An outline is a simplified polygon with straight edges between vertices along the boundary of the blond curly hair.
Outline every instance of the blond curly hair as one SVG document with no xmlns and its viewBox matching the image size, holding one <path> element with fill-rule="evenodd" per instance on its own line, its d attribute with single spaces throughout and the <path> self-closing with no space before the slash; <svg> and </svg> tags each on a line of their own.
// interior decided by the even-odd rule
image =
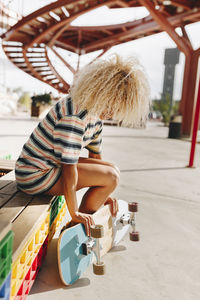
<svg viewBox="0 0 200 300">
<path fill-rule="evenodd" d="M 100 116 L 106 112 L 107 114 L 111 114 L 113 119 L 117 121 L 121 121 L 123 125 L 137 127 L 143 125 L 146 121 L 148 116 L 150 101 L 150 90 L 148 81 L 144 70 L 136 58 L 129 58 L 125 59 L 116 54 L 106 59 L 98 59 L 94 62 L 82 68 L 74 78 L 74 81 L 70 89 L 70 95 L 72 98 L 75 105 L 78 104 L 80 109 L 86 109 L 91 114 Z"/>
</svg>

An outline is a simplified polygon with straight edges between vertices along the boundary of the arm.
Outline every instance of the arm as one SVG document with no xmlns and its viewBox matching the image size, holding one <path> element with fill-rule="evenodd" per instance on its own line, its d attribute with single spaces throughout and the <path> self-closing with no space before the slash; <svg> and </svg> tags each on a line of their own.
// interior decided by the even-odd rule
<svg viewBox="0 0 200 300">
<path fill-rule="evenodd" d="M 86 231 L 86 233 L 89 237 L 90 233 L 90 228 L 94 223 L 93 219 L 91 215 L 78 212 L 78 205 L 76 196 L 76 192 L 78 181 L 78 174 L 77 165 L 63 164 L 62 165 L 62 180 L 64 192 L 64 194 L 67 204 L 67 206 L 73 222 L 78 223 L 83 223 L 85 227 Z"/>
<path fill-rule="evenodd" d="M 88 157 L 91 158 L 100 159 L 101 161 L 102 157 L 101 154 L 95 154 L 89 151 L 89 153 Z"/>
<path fill-rule="evenodd" d="M 78 181 L 78 176 L 77 165 L 63 164 L 62 167 L 62 178 L 64 191 L 64 195 L 66 200 L 69 212 L 72 218 L 78 210 L 78 206 L 76 196 L 76 188 Z"/>
<path fill-rule="evenodd" d="M 88 157 L 91 158 L 98 159 L 102 159 L 101 155 L 102 147 L 102 134 L 101 136 L 102 129 L 102 125 L 96 134 L 95 133 L 95 138 L 91 141 L 89 145 L 86 146 L 86 148 L 89 152 L 89 153 Z"/>
</svg>

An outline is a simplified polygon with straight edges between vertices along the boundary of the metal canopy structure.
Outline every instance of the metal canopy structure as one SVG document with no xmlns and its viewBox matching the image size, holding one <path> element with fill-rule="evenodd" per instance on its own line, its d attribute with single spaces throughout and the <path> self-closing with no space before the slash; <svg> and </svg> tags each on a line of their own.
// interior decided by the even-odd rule
<svg viewBox="0 0 200 300">
<path fill-rule="evenodd" d="M 3 35 L 3 48 L 8 58 L 19 68 L 36 78 L 50 85 L 62 93 L 66 93 L 69 89 L 69 85 L 57 70 L 50 58 L 49 53 L 49 48 L 53 52 L 72 73 L 76 72 L 72 65 L 59 53 L 59 49 L 70 51 L 80 55 L 98 50 L 102 50 L 100 56 L 113 46 L 147 36 L 166 31 L 176 44 L 180 51 L 186 55 L 183 87 L 181 103 L 181 112 L 183 116 L 183 134 L 190 134 L 192 123 L 193 108 L 195 101 L 195 97 L 196 81 L 200 49 L 194 50 L 185 29 L 186 25 L 196 22 L 200 20 L 200 0 L 175 0 L 171 1 L 161 0 L 75 0 L 59 0 L 44 7 L 23 18 Z M 140 7 L 144 7 L 149 11 L 149 15 L 143 18 L 122 24 L 109 25 L 103 26 L 72 26 L 71 22 L 81 15 L 103 6 L 107 6 L 111 9 L 117 8 Z M 177 26 L 182 30 L 180 36 L 176 31 Z"/>
</svg>

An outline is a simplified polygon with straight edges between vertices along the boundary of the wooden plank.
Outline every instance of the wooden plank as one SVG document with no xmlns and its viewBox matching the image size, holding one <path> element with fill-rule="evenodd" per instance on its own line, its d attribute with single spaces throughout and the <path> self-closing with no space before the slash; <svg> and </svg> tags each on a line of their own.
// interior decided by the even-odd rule
<svg viewBox="0 0 200 300">
<path fill-rule="evenodd" d="M 44 218 L 48 211 L 50 207 L 49 204 L 51 203 L 52 197 L 53 196 L 37 196 L 39 197 L 34 197 L 33 199 L 20 215 L 16 218 L 12 224 L 13 226 L 12 228 L 15 235 L 14 239 L 13 252 L 13 261 L 15 261 L 23 249 L 24 246 L 27 241 L 32 235 Z"/>
<path fill-rule="evenodd" d="M 0 218 L 2 218 L 8 222 L 13 222 L 13 221 L 25 208 L 32 199 L 34 197 L 30 195 L 23 196 L 25 195 L 19 191 L 15 196 L 10 199 L 0 210 Z"/>
<path fill-rule="evenodd" d="M 0 189 L 0 193 L 9 195 L 13 195 L 18 191 L 16 183 L 16 181 L 13 181 L 11 182 L 2 188 Z"/>
<path fill-rule="evenodd" d="M 2 176 L 0 179 L 0 190 L 7 185 L 11 183 L 13 182 L 10 180 L 1 180 Z M 6 176 L 5 174 L 3 177 Z"/>
<path fill-rule="evenodd" d="M 2 209 L 2 207 L 13 197 L 11 195 L 3 194 L 4 193 L 0 194 L 0 209 Z"/>
<path fill-rule="evenodd" d="M 55 197 L 53 196 L 44 195 L 40 195 L 38 196 L 34 196 L 32 200 L 29 205 L 30 206 L 35 206 L 46 205 L 50 205 L 52 201 Z"/>
</svg>

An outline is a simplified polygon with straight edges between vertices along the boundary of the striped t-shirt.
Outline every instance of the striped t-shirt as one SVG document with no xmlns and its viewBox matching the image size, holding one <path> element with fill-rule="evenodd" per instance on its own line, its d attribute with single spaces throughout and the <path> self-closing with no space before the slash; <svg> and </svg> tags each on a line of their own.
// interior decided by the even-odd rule
<svg viewBox="0 0 200 300">
<path fill-rule="evenodd" d="M 102 122 L 99 118 L 90 116 L 86 110 L 80 112 L 77 108 L 73 108 L 73 104 L 72 99 L 68 97 L 60 101 L 53 107 L 42 121 L 38 125 L 33 132 L 28 140 L 23 147 L 22 151 L 16 163 L 15 173 L 16 175 L 16 180 L 19 188 L 29 194 L 37 194 L 42 193 L 48 190 L 53 186 L 60 176 L 61 172 L 61 164 L 77 164 L 82 148 L 86 148 L 91 152 L 97 154 L 101 154 L 101 145 L 102 141 L 101 137 L 102 127 Z"/>
</svg>

